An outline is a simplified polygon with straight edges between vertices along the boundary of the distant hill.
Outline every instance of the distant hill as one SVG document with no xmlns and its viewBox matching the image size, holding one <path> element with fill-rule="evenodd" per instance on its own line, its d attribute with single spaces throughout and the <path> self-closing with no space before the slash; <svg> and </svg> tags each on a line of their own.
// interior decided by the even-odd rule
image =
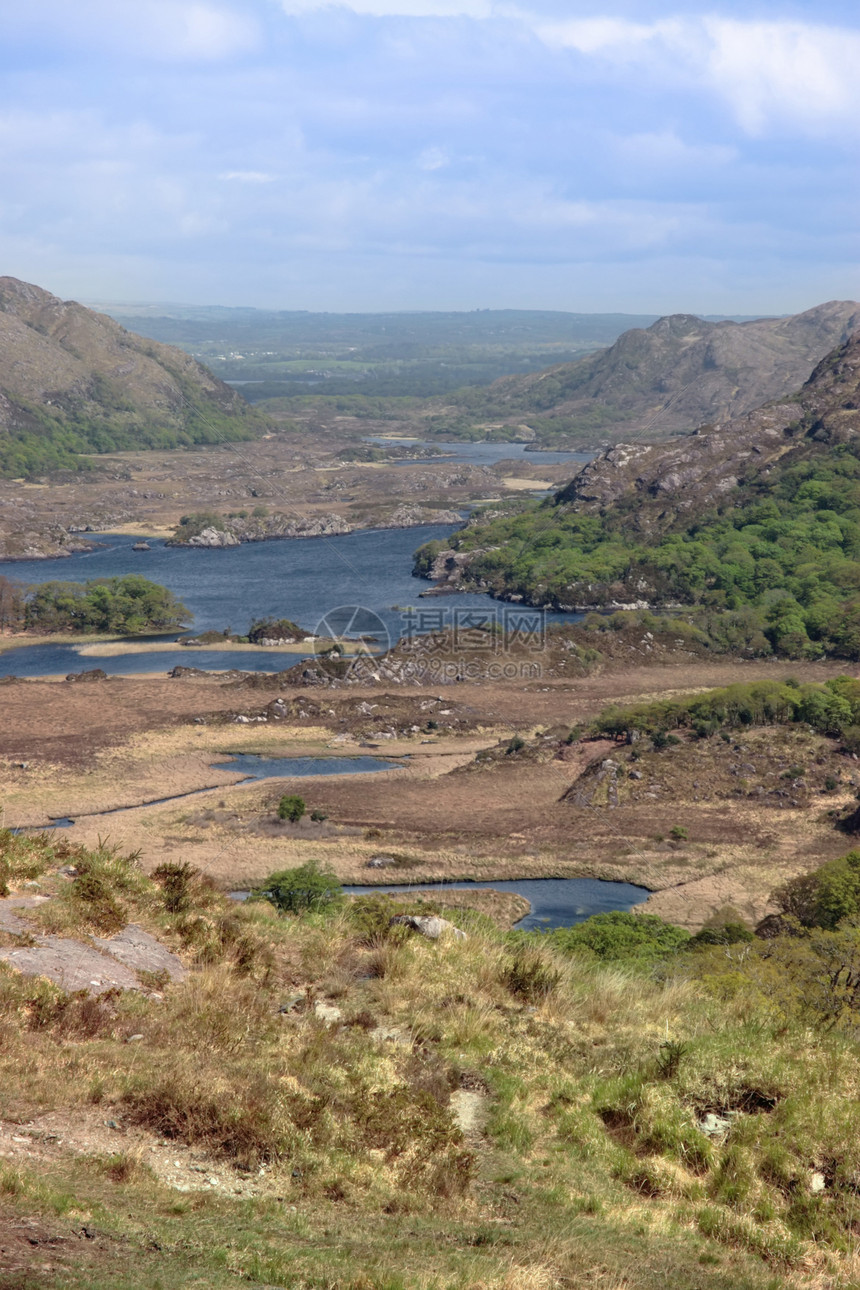
<svg viewBox="0 0 860 1290">
<path fill-rule="evenodd" d="M 74 302 L 64 302 L 43 289 L 10 277 L 0 277 L 0 473 L 10 477 L 81 466 L 81 454 L 150 447 L 163 448 L 252 437 L 264 424 L 236 391 L 183 351 L 133 334 L 110 318 Z"/>
<path fill-rule="evenodd" d="M 460 392 L 449 400 L 458 414 L 510 423 L 526 423 L 543 442 L 568 438 L 611 441 L 641 433 L 657 439 L 739 415 L 796 389 L 819 360 L 860 328 L 860 303 L 835 300 L 791 317 L 741 322 L 710 322 L 684 313 L 661 318 L 646 328 L 626 331 L 610 348 L 538 373 L 503 378 L 486 389 Z"/>
<path fill-rule="evenodd" d="M 484 386 L 511 373 L 537 373 L 552 365 L 566 363 L 613 343 L 624 330 L 650 325 L 658 315 L 596 314 L 533 310 L 412 311 L 373 313 L 329 313 L 160 304 L 146 306 L 113 302 L 100 307 L 118 321 L 157 340 L 181 346 L 228 381 L 241 383 L 242 393 L 252 403 L 272 398 L 353 399 L 353 404 L 339 402 L 337 411 L 378 412 L 357 400 L 446 396 L 463 387 Z"/>
<path fill-rule="evenodd" d="M 519 514 L 479 520 L 455 535 L 447 551 L 437 542 L 419 551 L 416 571 L 462 589 L 486 590 L 504 598 L 563 608 L 668 606 L 689 614 L 715 644 L 749 653 L 779 652 L 794 657 L 818 657 L 824 652 L 860 659 L 860 334 L 827 354 L 798 393 L 674 442 L 660 445 L 618 444 L 595 457 L 562 491 Z"/>
</svg>

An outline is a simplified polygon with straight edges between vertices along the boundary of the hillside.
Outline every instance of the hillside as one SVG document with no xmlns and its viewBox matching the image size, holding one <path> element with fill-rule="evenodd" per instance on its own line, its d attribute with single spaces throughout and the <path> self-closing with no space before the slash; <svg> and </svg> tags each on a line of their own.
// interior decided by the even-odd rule
<svg viewBox="0 0 860 1290">
<path fill-rule="evenodd" d="M 433 929 L 432 900 L 343 899 L 335 879 L 310 867 L 274 874 L 259 890 L 274 897 L 237 906 L 189 864 L 166 861 L 146 877 L 136 861 L 103 844 L 94 851 L 51 835 L 0 833 L 0 1015 L 4 1037 L 0 1094 L 0 1279 L 4 1286 L 99 1290 L 251 1286 L 297 1290 L 621 1290 L 762 1290 L 856 1285 L 857 1101 L 857 851 L 774 893 L 779 911 L 759 938 L 737 921 L 714 921 L 696 937 L 657 918 L 612 913 L 548 934 L 507 932 L 479 913 L 459 908 Z M 280 890 L 303 896 L 292 913 L 280 913 Z"/>
<path fill-rule="evenodd" d="M 570 484 L 548 500 L 517 515 L 475 523 L 456 536 L 450 552 L 431 545 L 419 552 L 417 570 L 456 586 L 489 588 L 495 594 L 536 604 L 595 607 L 645 607 L 649 604 L 692 608 L 700 617 L 712 613 L 708 631 L 731 635 L 742 617 L 737 644 L 752 652 L 798 655 L 827 651 L 853 659 L 860 655 L 860 340 L 855 337 L 826 356 L 799 393 L 724 424 L 707 427 L 671 446 L 615 445 L 590 462 Z"/>
<path fill-rule="evenodd" d="M 705 423 L 738 416 L 795 389 L 822 357 L 860 328 L 860 305 L 851 301 L 832 301 L 789 318 L 710 322 L 684 313 L 662 318 L 647 328 L 626 331 L 610 348 L 536 374 L 503 378 L 485 390 L 461 391 L 452 401 L 460 415 L 518 423 L 525 418 L 542 442 L 561 438 L 614 440 L 637 432 L 660 438 L 690 430 Z"/>
<path fill-rule="evenodd" d="M 15 476 L 61 468 L 77 468 L 82 464 L 78 454 L 132 448 L 176 446 L 250 437 L 262 423 L 238 394 L 183 351 L 133 334 L 110 318 L 72 302 L 64 302 L 40 288 L 7 276 L 0 278 L 0 474 Z"/>
</svg>

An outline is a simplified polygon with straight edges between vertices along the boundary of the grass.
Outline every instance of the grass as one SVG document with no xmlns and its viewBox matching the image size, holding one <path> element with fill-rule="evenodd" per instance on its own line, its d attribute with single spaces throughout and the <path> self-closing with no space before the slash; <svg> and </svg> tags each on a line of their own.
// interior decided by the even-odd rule
<svg viewBox="0 0 860 1290">
<path fill-rule="evenodd" d="M 712 946 L 656 966 L 604 963 L 511 938 L 474 910 L 447 911 L 469 936 L 432 943 L 389 924 L 390 902 L 375 900 L 323 914 L 281 917 L 267 904 L 236 908 L 201 877 L 185 872 L 181 901 L 167 878 L 155 883 L 116 851 L 51 850 L 50 841 L 1 834 L 10 888 L 35 881 L 55 897 L 30 916 L 40 926 L 85 938 L 114 918 L 140 923 L 181 954 L 191 971 L 185 981 L 155 991 L 73 996 L 0 966 L 0 1126 L 12 1151 L 0 1170 L 0 1213 L 13 1233 L 24 1219 L 45 1232 L 41 1248 L 24 1251 L 35 1285 L 146 1288 L 248 1284 L 337 1290 L 566 1290 L 570 1287 L 727 1290 L 856 1284 L 854 1229 L 860 1154 L 854 1129 L 860 1092 L 855 1034 L 818 1027 L 746 970 L 741 947 Z M 14 1125 L 38 1125 L 45 1115 L 60 1119 L 59 1144 L 16 1145 Z M 481 1129 L 463 1132 L 455 1113 L 461 1088 L 482 1101 Z M 174 1158 L 200 1161 L 200 1182 L 181 1192 L 168 1182 Z M 729 1128 L 714 1136 L 701 1127 L 707 1114 L 726 1117 Z M 73 883 L 56 876 L 59 863 L 73 863 L 80 875 Z"/>
</svg>

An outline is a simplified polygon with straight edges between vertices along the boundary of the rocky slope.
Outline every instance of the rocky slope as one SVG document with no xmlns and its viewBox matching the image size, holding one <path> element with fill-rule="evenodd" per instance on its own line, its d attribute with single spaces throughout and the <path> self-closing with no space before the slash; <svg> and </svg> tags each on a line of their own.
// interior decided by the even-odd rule
<svg viewBox="0 0 860 1290">
<path fill-rule="evenodd" d="M 860 334 L 829 353 L 816 367 L 806 384 L 793 397 L 770 403 L 743 416 L 700 429 L 674 445 L 645 445 L 620 443 L 596 456 L 554 499 L 556 505 L 594 512 L 621 505 L 632 506 L 631 523 L 644 530 L 666 529 L 685 516 L 698 513 L 728 498 L 746 483 L 765 478 L 777 462 L 821 455 L 837 444 L 848 442 L 860 436 Z"/>
<path fill-rule="evenodd" d="M 77 452 L 153 446 L 165 447 L 249 436 L 262 422 L 238 394 L 183 351 L 133 334 L 110 318 L 11 277 L 0 277 L 0 472 L 21 473 L 72 465 Z"/>
<path fill-rule="evenodd" d="M 451 589 L 484 589 L 506 598 L 571 607 L 680 603 L 733 608 L 756 604 L 768 631 L 774 620 L 776 599 L 781 599 L 816 640 L 837 639 L 833 618 L 853 614 L 851 597 L 860 595 L 860 569 L 855 558 L 860 535 L 860 334 L 827 354 L 798 393 L 729 421 L 704 428 L 670 445 L 617 444 L 598 455 L 564 488 L 538 508 L 521 516 L 474 523 L 455 536 L 447 550 L 430 543 L 418 553 L 416 571 Z M 847 657 L 860 656 L 853 637 L 837 643 Z"/>
<path fill-rule="evenodd" d="M 736 323 L 730 321 L 711 323 L 685 313 L 661 318 L 648 328 L 628 330 L 610 348 L 534 375 L 503 378 L 484 392 L 484 412 L 506 420 L 539 417 L 544 429 L 592 430 L 599 439 L 613 439 L 635 432 L 662 438 L 713 421 L 731 419 L 794 390 L 819 360 L 860 328 L 860 303 L 834 300 L 792 317 Z"/>
</svg>

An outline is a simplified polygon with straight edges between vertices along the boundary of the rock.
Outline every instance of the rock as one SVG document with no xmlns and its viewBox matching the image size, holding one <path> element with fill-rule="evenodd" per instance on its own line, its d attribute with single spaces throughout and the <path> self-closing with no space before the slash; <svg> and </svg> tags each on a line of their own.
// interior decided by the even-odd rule
<svg viewBox="0 0 860 1290">
<path fill-rule="evenodd" d="M 723 1115 L 712 1112 L 706 1114 L 699 1123 L 699 1130 L 709 1136 L 722 1136 L 730 1130 L 735 1113 L 728 1112 Z"/>
<path fill-rule="evenodd" d="M 298 1007 L 305 999 L 305 994 L 301 993 L 291 995 L 278 1009 L 278 1013 L 284 1015 L 295 1011 Z"/>
<path fill-rule="evenodd" d="M 460 1089 L 453 1092 L 450 1099 L 451 1111 L 455 1122 L 463 1133 L 471 1133 L 480 1132 L 486 1123 L 488 1116 L 488 1105 L 486 1095 L 480 1091 L 465 1089 Z"/>
<path fill-rule="evenodd" d="M 103 669 L 95 668 L 77 673 L 68 674 L 65 678 L 67 682 L 96 682 L 108 679 L 107 674 Z"/>
<path fill-rule="evenodd" d="M 335 1005 L 329 1004 L 322 1001 L 317 1001 L 314 1005 L 314 1012 L 317 1017 L 325 1022 L 332 1023 L 342 1020 L 342 1010 Z"/>
<path fill-rule="evenodd" d="M 145 541 L 140 541 L 132 545 L 132 550 L 138 552 L 143 552 L 152 550 L 149 543 Z"/>
<path fill-rule="evenodd" d="M 201 548 L 226 548 L 240 545 L 240 541 L 233 533 L 210 526 L 204 529 L 198 534 L 188 539 L 184 545 Z"/>
<path fill-rule="evenodd" d="M 825 1175 L 819 1171 L 813 1171 L 810 1180 L 810 1191 L 814 1194 L 820 1194 L 825 1190 L 826 1184 Z"/>
<path fill-rule="evenodd" d="M 444 935 L 452 934 L 456 939 L 467 940 L 467 934 L 447 920 L 436 916 L 398 915 L 391 918 L 390 925 L 399 924 L 410 928 L 426 938 L 433 940 L 438 940 Z"/>
<path fill-rule="evenodd" d="M 187 973 L 182 961 L 154 937 L 137 925 L 131 923 L 111 938 L 92 937 L 93 943 L 116 960 L 132 970 L 166 974 L 170 980 L 183 980 Z"/>
<path fill-rule="evenodd" d="M 386 856 L 374 856 L 367 862 L 366 867 L 372 869 L 381 869 L 396 866 L 396 861 L 394 857 Z"/>
</svg>

